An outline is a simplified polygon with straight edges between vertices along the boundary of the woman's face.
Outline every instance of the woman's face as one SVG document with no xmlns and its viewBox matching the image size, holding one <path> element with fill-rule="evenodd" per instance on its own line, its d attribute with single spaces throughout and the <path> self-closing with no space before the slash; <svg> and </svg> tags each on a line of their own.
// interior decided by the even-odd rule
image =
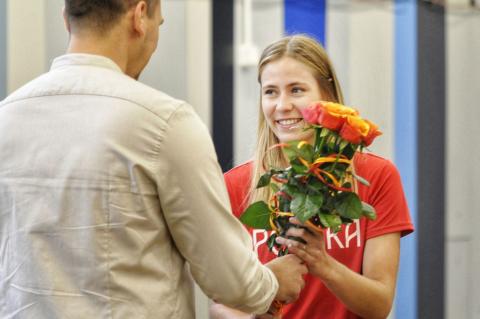
<svg viewBox="0 0 480 319">
<path fill-rule="evenodd" d="M 301 114 L 301 110 L 309 106 L 312 102 L 317 101 L 322 99 L 319 86 L 313 75 L 313 71 L 308 66 L 289 57 L 285 57 L 266 64 L 261 74 L 261 102 L 263 113 L 268 124 L 280 142 L 286 142 L 296 140 L 305 140 L 309 142 L 313 142 L 313 130 L 304 131 L 305 123 Z"/>
</svg>

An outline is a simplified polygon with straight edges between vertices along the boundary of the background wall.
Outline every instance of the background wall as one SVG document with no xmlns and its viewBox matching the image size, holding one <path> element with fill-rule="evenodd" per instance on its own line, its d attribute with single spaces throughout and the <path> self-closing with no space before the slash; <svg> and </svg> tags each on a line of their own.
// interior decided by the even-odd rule
<svg viewBox="0 0 480 319">
<path fill-rule="evenodd" d="M 480 115 L 479 101 L 480 79 L 480 9 L 471 8 L 469 0 L 451 0 L 447 2 L 446 19 L 447 120 L 446 137 L 446 241 L 437 245 L 445 245 L 445 318 L 480 318 L 480 275 L 477 270 L 480 264 L 480 236 L 476 229 L 480 222 L 480 205 L 475 199 L 480 193 L 480 153 L 479 146 L 480 126 L 476 123 Z M 326 21 L 326 46 L 338 73 L 346 98 L 346 103 L 359 107 L 365 115 L 381 125 L 384 135 L 371 149 L 388 158 L 395 158 L 394 90 L 395 86 L 394 42 L 395 10 L 393 1 L 327 0 Z M 204 121 L 211 127 L 212 72 L 211 49 L 211 10 L 212 0 L 163 0 L 163 10 L 166 20 L 161 29 L 159 48 L 140 79 L 148 84 L 193 104 Z M 61 16 L 62 0 L 7 0 L 0 2 L 0 98 L 41 73 L 47 71 L 53 58 L 63 53 L 68 41 Z M 256 132 L 259 90 L 255 65 L 240 63 L 239 46 L 245 39 L 242 21 L 242 0 L 234 0 L 235 12 L 234 57 L 234 151 L 236 165 L 251 157 Z M 253 0 L 252 43 L 260 50 L 283 34 L 284 0 Z M 197 318 L 207 318 L 207 300 L 197 288 Z"/>
<path fill-rule="evenodd" d="M 449 7 L 446 21 L 447 31 L 447 153 L 446 226 L 446 312 L 447 318 L 480 318 L 480 274 L 478 270 L 480 265 L 480 234 L 478 230 L 480 223 L 480 204 L 478 200 L 480 193 L 480 151 L 479 147 L 480 127 L 476 121 L 480 116 L 480 9 L 475 10 L 465 9 L 465 1 L 457 1 Z"/>
</svg>

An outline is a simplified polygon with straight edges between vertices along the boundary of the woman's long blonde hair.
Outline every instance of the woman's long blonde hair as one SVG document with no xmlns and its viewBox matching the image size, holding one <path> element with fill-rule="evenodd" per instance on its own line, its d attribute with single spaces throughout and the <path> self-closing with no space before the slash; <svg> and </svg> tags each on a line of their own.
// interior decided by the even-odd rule
<svg viewBox="0 0 480 319">
<path fill-rule="evenodd" d="M 304 35 L 294 35 L 285 37 L 271 44 L 263 51 L 258 64 L 258 81 L 261 87 L 261 75 L 266 65 L 283 57 L 289 57 L 308 66 L 311 70 L 319 86 L 322 97 L 322 99 L 343 104 L 343 95 L 338 80 L 331 62 L 325 50 L 321 44 L 311 37 Z M 271 167 L 281 167 L 285 166 L 281 149 L 277 148 L 269 149 L 274 145 L 280 142 L 268 125 L 262 110 L 261 99 L 260 97 L 259 120 L 257 138 L 257 144 L 254 156 L 252 180 L 251 181 L 248 201 L 251 203 L 260 200 L 268 201 L 271 195 L 270 188 L 266 187 L 260 189 L 256 189 L 256 185 L 261 175 L 265 173 L 264 164 L 267 169 Z"/>
</svg>

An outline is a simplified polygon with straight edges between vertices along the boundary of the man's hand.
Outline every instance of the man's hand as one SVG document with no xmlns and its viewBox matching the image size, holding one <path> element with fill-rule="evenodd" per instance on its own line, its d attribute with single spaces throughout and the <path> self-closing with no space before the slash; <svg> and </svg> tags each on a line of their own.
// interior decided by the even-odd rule
<svg viewBox="0 0 480 319">
<path fill-rule="evenodd" d="M 270 268 L 275 275 L 279 283 L 279 289 L 276 296 L 276 299 L 283 302 L 288 303 L 295 301 L 298 297 L 305 284 L 303 277 L 308 271 L 307 267 L 302 262 L 299 258 L 293 255 L 288 255 L 276 258 L 265 265 Z"/>
</svg>

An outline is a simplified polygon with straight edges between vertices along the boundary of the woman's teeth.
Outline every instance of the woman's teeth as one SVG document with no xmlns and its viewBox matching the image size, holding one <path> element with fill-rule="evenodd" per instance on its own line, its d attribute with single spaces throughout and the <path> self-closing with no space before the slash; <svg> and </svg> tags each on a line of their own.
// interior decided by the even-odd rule
<svg viewBox="0 0 480 319">
<path fill-rule="evenodd" d="M 290 125 L 295 124 L 301 121 L 301 119 L 285 119 L 283 120 L 278 120 L 277 123 L 279 123 L 281 125 Z"/>
</svg>

